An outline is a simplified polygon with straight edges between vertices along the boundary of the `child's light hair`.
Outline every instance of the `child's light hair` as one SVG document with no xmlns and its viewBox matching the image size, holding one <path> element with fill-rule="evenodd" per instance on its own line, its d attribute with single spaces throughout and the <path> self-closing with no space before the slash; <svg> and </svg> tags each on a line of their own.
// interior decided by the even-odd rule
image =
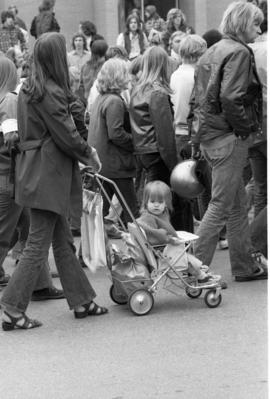
<svg viewBox="0 0 270 399">
<path fill-rule="evenodd" d="M 173 211 L 172 202 L 172 195 L 171 190 L 169 186 L 163 182 L 158 180 L 156 180 L 146 184 L 144 188 L 143 197 L 141 207 L 141 212 L 145 210 L 147 210 L 147 204 L 149 200 L 149 199 L 153 199 L 164 200 L 169 211 Z"/>
<path fill-rule="evenodd" d="M 242 1 L 238 1 L 230 4 L 224 13 L 220 27 L 221 33 L 226 34 L 232 35 L 238 37 L 245 33 L 252 23 L 256 22 L 260 25 L 264 19 L 262 11 L 258 7 L 251 3 Z"/>
<path fill-rule="evenodd" d="M 102 94 L 109 93 L 119 93 L 127 88 L 130 80 L 130 76 L 128 72 L 128 67 L 127 62 L 119 58 L 111 58 L 104 63 L 97 77 L 97 87 L 98 91 Z"/>
<path fill-rule="evenodd" d="M 196 63 L 198 60 L 204 53 L 207 49 L 207 44 L 205 40 L 200 36 L 196 34 L 190 34 L 183 38 L 183 39 L 180 44 L 179 49 L 179 53 L 182 60 L 186 63 Z"/>
</svg>

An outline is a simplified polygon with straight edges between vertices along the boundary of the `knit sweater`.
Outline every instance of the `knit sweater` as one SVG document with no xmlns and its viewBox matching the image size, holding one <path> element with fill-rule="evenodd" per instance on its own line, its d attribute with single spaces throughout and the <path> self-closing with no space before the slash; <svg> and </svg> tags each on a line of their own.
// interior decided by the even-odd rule
<svg viewBox="0 0 270 399">
<path fill-rule="evenodd" d="M 160 245 L 169 243 L 171 236 L 178 237 L 176 232 L 170 222 L 169 217 L 169 213 L 167 208 L 162 215 L 156 216 L 152 214 L 145 210 L 137 220 L 137 222 L 141 228 L 142 227 L 145 232 L 148 242 L 152 245 Z"/>
</svg>

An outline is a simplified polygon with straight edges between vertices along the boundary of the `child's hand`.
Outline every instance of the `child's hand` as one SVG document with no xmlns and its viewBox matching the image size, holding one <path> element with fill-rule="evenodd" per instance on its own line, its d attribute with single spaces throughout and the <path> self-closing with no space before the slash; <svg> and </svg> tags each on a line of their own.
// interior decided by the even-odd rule
<svg viewBox="0 0 270 399">
<path fill-rule="evenodd" d="M 173 245 L 178 245 L 182 242 L 176 237 L 172 236 L 169 238 L 169 243 Z"/>
</svg>

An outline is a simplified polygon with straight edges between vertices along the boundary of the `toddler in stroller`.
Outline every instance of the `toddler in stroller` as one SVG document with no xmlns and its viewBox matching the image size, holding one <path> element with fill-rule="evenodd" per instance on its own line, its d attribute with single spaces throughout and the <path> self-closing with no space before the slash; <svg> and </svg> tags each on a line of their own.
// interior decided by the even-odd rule
<svg viewBox="0 0 270 399">
<path fill-rule="evenodd" d="M 169 212 L 172 211 L 172 196 L 171 191 L 168 185 L 161 181 L 154 181 L 146 184 L 144 190 L 141 211 L 141 215 L 137 220 L 138 224 L 143 230 L 149 243 L 153 246 L 164 245 L 163 255 L 170 259 L 170 263 L 177 268 L 182 270 L 186 269 L 187 273 L 197 278 L 198 284 L 204 285 L 208 283 L 212 284 L 214 279 L 216 281 L 219 276 L 213 276 L 208 271 L 208 266 L 202 264 L 202 262 L 193 255 L 184 251 L 185 245 L 182 240 L 180 240 L 177 233 L 171 224 L 169 218 Z"/>
<path fill-rule="evenodd" d="M 122 202 L 130 216 L 132 223 L 128 223 L 127 229 L 123 224 L 124 233 L 119 247 L 116 243 L 110 243 L 110 253 L 108 267 L 110 271 L 112 283 L 109 294 L 113 302 L 119 305 L 127 304 L 134 314 L 140 316 L 148 314 L 152 309 L 154 302 L 154 296 L 160 287 L 176 295 L 183 289 L 189 298 L 198 298 L 205 289 L 204 302 L 210 308 L 217 308 L 222 301 L 221 291 L 220 276 L 210 274 L 207 266 L 203 265 L 198 259 L 188 252 L 192 242 L 199 237 L 194 234 L 182 231 L 176 233 L 169 221 L 169 211 L 172 207 L 171 194 L 170 188 L 165 184 L 159 181 L 150 182 L 145 186 L 141 216 L 135 219 L 128 205 L 114 182 L 98 174 L 92 175 L 102 193 L 106 194 L 106 190 L 103 186 L 103 180 L 113 186 L 116 194 Z"/>
</svg>

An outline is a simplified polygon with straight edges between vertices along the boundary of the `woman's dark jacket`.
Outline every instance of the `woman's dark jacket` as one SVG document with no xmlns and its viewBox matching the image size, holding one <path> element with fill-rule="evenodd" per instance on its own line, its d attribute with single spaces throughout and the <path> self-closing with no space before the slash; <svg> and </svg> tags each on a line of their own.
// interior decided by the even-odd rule
<svg viewBox="0 0 270 399">
<path fill-rule="evenodd" d="M 159 153 L 162 159 L 170 171 L 177 164 L 177 160 L 175 139 L 175 135 L 173 125 L 173 119 L 171 107 L 168 94 L 160 87 L 146 89 L 143 93 L 140 91 L 131 92 L 130 110 L 130 119 L 134 145 L 135 150 L 135 154 L 142 155 L 142 154 Z"/>
<path fill-rule="evenodd" d="M 21 151 L 18 155 L 16 161 L 16 174 L 15 199 L 18 204 L 32 208 L 47 210 L 63 215 L 68 215 L 71 201 L 75 196 L 77 201 L 79 192 L 81 196 L 81 180 L 77 161 L 88 164 L 91 153 L 91 149 L 79 134 L 71 117 L 67 100 L 63 90 L 50 79 L 46 84 L 46 92 L 41 102 L 28 102 L 28 95 L 21 88 L 18 99 L 18 127 L 20 142 L 19 147 Z"/>
<path fill-rule="evenodd" d="M 261 85 L 256 70 L 253 52 L 246 44 L 233 37 L 225 36 L 222 40 L 218 42 L 206 51 L 199 61 L 195 73 L 195 86 L 193 96 L 195 100 L 192 127 L 193 142 L 201 142 L 210 140 L 232 134 L 246 138 L 252 133 L 258 131 L 261 118 L 262 92 Z"/>
<path fill-rule="evenodd" d="M 130 129 L 127 110 L 124 102 L 120 95 L 111 93 L 107 94 L 99 95 L 95 101 L 91 115 L 89 128 L 88 141 L 89 145 L 95 147 L 97 151 L 102 164 L 101 174 L 108 178 L 116 179 L 117 178 L 129 178 L 135 176 L 135 159 L 133 152 L 132 136 L 128 129 Z"/>
</svg>

